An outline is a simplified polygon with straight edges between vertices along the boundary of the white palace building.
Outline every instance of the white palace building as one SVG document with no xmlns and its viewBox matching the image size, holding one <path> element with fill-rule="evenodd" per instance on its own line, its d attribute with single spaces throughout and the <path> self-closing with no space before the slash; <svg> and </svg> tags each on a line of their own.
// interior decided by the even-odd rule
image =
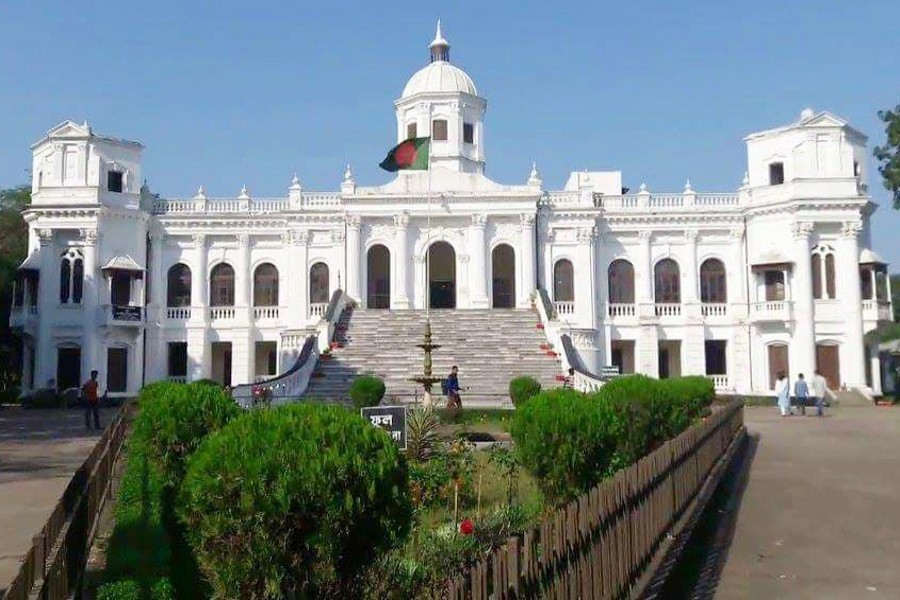
<svg viewBox="0 0 900 600">
<path fill-rule="evenodd" d="M 436 324 L 455 315 L 482 315 L 483 330 L 468 333 L 469 353 L 497 352 L 518 340 L 516 332 L 490 337 L 492 319 L 511 313 L 532 315 L 522 336 L 539 334 L 558 352 L 553 373 L 576 366 L 582 385 L 609 366 L 660 377 L 690 374 L 710 375 L 723 392 L 771 393 L 776 372 L 807 373 L 818 367 L 834 389 L 847 388 L 869 397 L 881 391 L 876 351 L 863 336 L 892 317 L 886 265 L 872 249 L 869 224 L 876 207 L 868 195 L 866 136 L 831 113 L 804 110 L 795 122 L 746 136 L 747 172 L 736 192 L 696 192 L 689 183 L 678 193 L 656 193 L 642 183 L 637 191 L 623 188 L 621 171 L 572 172 L 562 190 L 545 190 L 536 167 L 522 184 L 500 184 L 486 177 L 485 118 L 487 103 L 467 73 L 449 61 L 449 45 L 438 28 L 427 65 L 411 76 L 394 105 L 397 138 L 432 136 L 430 171 L 403 171 L 382 187 L 358 185 L 348 165 L 338 191 L 309 192 L 295 175 L 284 197 L 259 199 L 243 188 L 237 197 L 208 197 L 202 188 L 190 199 L 154 195 L 143 181 L 141 143 L 96 134 L 87 123 L 63 122 L 32 146 L 32 205 L 23 213 L 29 227 L 29 255 L 20 268 L 10 322 L 23 340 L 24 389 L 77 386 L 96 367 L 109 394 L 134 395 L 145 382 L 212 377 L 236 386 L 291 370 L 305 337 L 324 330 L 328 339 L 340 329 L 328 305 L 334 296 L 357 313 L 394 315 L 408 325 L 424 323 L 426 303 Z M 378 372 L 382 353 L 375 344 L 368 365 Z M 327 339 L 312 352 L 314 364 L 328 344 Z"/>
</svg>

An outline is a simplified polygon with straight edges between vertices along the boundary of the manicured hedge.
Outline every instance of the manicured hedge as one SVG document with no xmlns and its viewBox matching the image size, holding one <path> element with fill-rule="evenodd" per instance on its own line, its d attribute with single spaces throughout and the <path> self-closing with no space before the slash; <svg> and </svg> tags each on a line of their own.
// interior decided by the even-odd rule
<svg viewBox="0 0 900 600">
<path fill-rule="evenodd" d="M 376 406 L 381 402 L 386 390 L 384 382 L 378 377 L 371 375 L 361 375 L 354 380 L 349 390 L 349 395 L 355 407 L 360 408 Z"/>
<path fill-rule="evenodd" d="M 514 406 L 519 407 L 527 401 L 537 395 L 541 391 L 542 387 L 540 383 L 532 377 L 523 376 L 512 379 L 509 383 L 509 396 Z"/>
<path fill-rule="evenodd" d="M 520 461 L 535 477 L 544 493 L 551 501 L 560 502 L 577 497 L 617 470 L 627 466 L 690 426 L 707 408 L 715 397 L 712 381 L 702 377 L 689 377 L 659 380 L 639 375 L 615 378 L 593 394 L 564 390 L 544 391 L 517 409 L 511 429 Z"/>
<path fill-rule="evenodd" d="M 402 540 L 410 528 L 411 512 L 405 459 L 388 434 L 340 406 L 297 404 L 247 413 L 204 441 L 190 461 L 179 498 L 178 511 L 200 564 L 211 583 L 216 597 L 275 598 L 297 593 L 297 597 L 356 597 L 360 573 L 373 559 Z"/>
<path fill-rule="evenodd" d="M 221 428 L 229 421 L 240 414 L 241 410 L 226 391 L 220 387 L 202 383 L 181 384 L 177 383 L 155 384 L 140 396 L 140 414 L 135 424 L 134 434 L 144 442 L 150 459 L 160 471 L 166 484 L 177 488 L 184 473 L 186 458 L 196 449 L 207 434 Z"/>
</svg>

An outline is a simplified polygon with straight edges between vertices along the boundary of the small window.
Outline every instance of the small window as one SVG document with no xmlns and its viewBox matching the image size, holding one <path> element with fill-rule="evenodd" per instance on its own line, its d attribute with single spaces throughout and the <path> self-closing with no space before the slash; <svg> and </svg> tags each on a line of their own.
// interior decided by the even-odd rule
<svg viewBox="0 0 900 600">
<path fill-rule="evenodd" d="M 765 301 L 785 301 L 785 279 L 783 271 L 768 270 L 764 272 L 765 294 Z"/>
<path fill-rule="evenodd" d="M 780 185 L 784 183 L 784 164 L 779 162 L 769 164 L 769 185 Z"/>
<path fill-rule="evenodd" d="M 169 377 L 186 377 L 188 364 L 187 342 L 168 342 L 168 373 Z"/>
<path fill-rule="evenodd" d="M 464 143 L 470 144 L 474 144 L 474 128 L 473 124 L 469 123 L 464 123 L 463 128 L 463 139 Z"/>
<path fill-rule="evenodd" d="M 853 163 L 853 174 L 856 178 L 860 176 L 860 166 L 859 162 L 855 160 Z"/>
<path fill-rule="evenodd" d="M 433 140 L 438 141 L 446 141 L 448 138 L 448 134 L 447 121 L 442 119 L 437 119 L 433 121 L 432 128 L 432 136 Z"/>
<path fill-rule="evenodd" d="M 121 193 L 123 190 L 123 173 L 119 171 L 109 171 L 108 174 L 107 187 L 108 191 L 112 192 Z"/>
<path fill-rule="evenodd" d="M 412 139 L 417 137 L 417 123 L 413 122 L 407 125 L 407 139 Z"/>
</svg>

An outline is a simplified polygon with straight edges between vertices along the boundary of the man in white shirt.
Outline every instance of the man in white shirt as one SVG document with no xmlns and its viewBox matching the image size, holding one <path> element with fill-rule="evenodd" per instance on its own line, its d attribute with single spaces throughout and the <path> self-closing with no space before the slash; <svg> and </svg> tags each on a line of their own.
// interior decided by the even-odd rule
<svg viewBox="0 0 900 600">
<path fill-rule="evenodd" d="M 823 409 L 826 390 L 826 381 L 819 371 L 815 370 L 813 377 L 810 379 L 809 384 L 811 399 L 815 404 L 817 412 L 817 416 L 822 417 L 823 415 Z"/>
</svg>

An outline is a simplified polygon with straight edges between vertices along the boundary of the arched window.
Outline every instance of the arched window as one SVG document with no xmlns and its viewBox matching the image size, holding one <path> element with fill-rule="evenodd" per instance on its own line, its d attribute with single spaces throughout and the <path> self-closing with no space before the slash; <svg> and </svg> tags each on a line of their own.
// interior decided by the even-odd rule
<svg viewBox="0 0 900 600">
<path fill-rule="evenodd" d="M 81 301 L 83 293 L 83 284 L 84 272 L 83 259 L 81 253 L 76 249 L 70 249 L 62 254 L 60 265 L 60 302 L 64 304 L 68 303 L 79 304 Z"/>
<path fill-rule="evenodd" d="M 323 304 L 329 302 L 330 289 L 329 288 L 329 268 L 325 263 L 319 262 L 311 266 L 309 279 L 310 291 L 310 302 L 313 304 Z"/>
<path fill-rule="evenodd" d="M 180 263 L 172 266 L 169 270 L 167 276 L 167 307 L 178 307 L 189 306 L 191 302 L 191 296 L 192 278 L 190 268 L 186 265 Z"/>
<path fill-rule="evenodd" d="M 635 300 L 634 270 L 632 265 L 629 261 L 622 259 L 617 259 L 611 263 L 608 269 L 609 303 L 633 304 Z"/>
<path fill-rule="evenodd" d="M 811 259 L 811 265 L 813 293 L 815 299 L 832 299 L 836 298 L 835 287 L 835 259 L 834 250 L 830 245 L 820 245 L 813 248 Z"/>
<path fill-rule="evenodd" d="M 554 296 L 554 301 L 559 302 L 574 302 L 574 270 L 571 261 L 567 259 L 561 259 L 555 263 L 554 268 L 553 286 Z"/>
<path fill-rule="evenodd" d="M 678 264 L 672 259 L 667 258 L 660 261 L 656 264 L 654 269 L 655 281 L 655 302 L 661 304 L 673 303 L 672 304 L 680 303 L 680 272 Z"/>
<path fill-rule="evenodd" d="M 269 262 L 258 265 L 254 272 L 253 285 L 253 302 L 254 306 L 278 306 L 279 302 L 279 277 L 277 268 Z"/>
<path fill-rule="evenodd" d="M 720 259 L 711 258 L 706 260 L 701 264 L 700 273 L 701 295 L 701 302 L 706 303 L 723 303 L 727 302 L 727 278 L 724 264 Z"/>
<path fill-rule="evenodd" d="M 210 306 L 234 306 L 235 298 L 235 276 L 233 268 L 228 263 L 219 263 L 211 271 L 209 284 L 210 288 Z"/>
</svg>

